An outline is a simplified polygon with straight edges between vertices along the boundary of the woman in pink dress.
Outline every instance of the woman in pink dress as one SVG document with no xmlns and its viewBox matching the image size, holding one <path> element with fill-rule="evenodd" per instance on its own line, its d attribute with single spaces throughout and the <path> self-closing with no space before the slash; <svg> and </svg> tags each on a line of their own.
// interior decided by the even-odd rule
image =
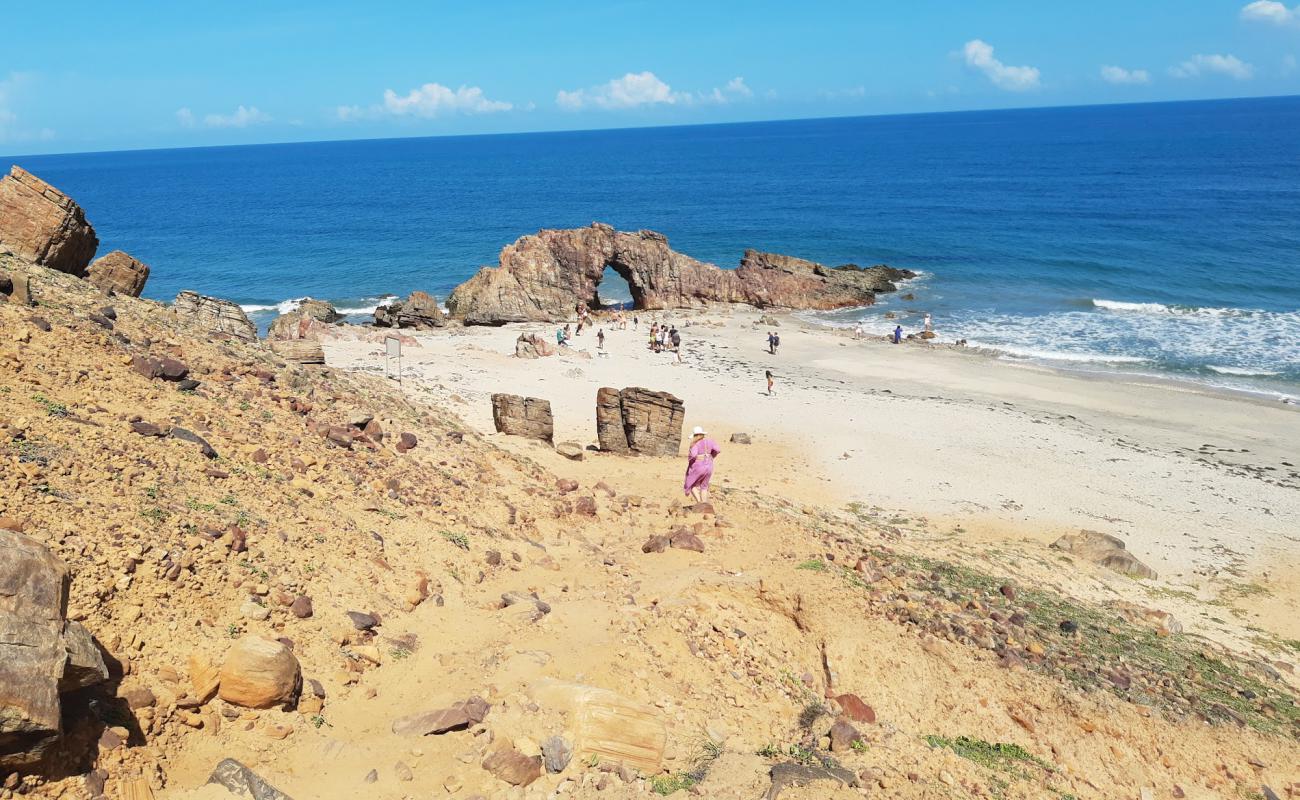
<svg viewBox="0 0 1300 800">
<path fill-rule="evenodd" d="M 713 471 L 713 461 L 720 453 L 720 449 L 715 441 L 708 437 L 703 428 L 696 426 L 693 431 L 692 439 L 688 452 L 688 462 L 683 491 L 697 502 L 709 502 L 709 486 Z"/>
</svg>

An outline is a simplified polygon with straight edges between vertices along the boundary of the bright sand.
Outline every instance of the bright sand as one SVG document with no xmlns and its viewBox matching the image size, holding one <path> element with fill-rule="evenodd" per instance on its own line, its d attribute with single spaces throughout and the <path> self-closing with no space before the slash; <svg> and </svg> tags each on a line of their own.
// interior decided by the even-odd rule
<svg viewBox="0 0 1300 800">
<path fill-rule="evenodd" d="M 780 352 L 769 356 L 758 312 L 739 308 L 667 316 L 683 331 L 683 361 L 647 350 L 647 313 L 637 331 L 605 329 L 607 357 L 584 358 L 575 353 L 533 360 L 513 358 L 514 340 L 525 330 L 554 341 L 555 326 L 531 325 L 446 330 L 416 335 L 420 346 L 404 348 L 406 388 L 443 402 L 482 432 L 493 431 L 489 396 L 496 391 L 540 397 L 552 403 L 557 441 L 595 442 L 594 406 L 597 388 L 639 386 L 671 392 L 686 403 L 686 430 L 701 424 L 722 444 L 714 486 L 770 492 L 806 504 L 840 508 L 856 502 L 908 519 L 925 518 L 932 530 L 972 540 L 1039 550 L 1065 531 L 1087 528 L 1115 534 L 1161 575 L 1155 589 L 1204 601 L 1235 589 L 1238 617 L 1285 638 L 1300 638 L 1297 570 L 1300 546 L 1300 408 L 1203 390 L 1184 384 L 1145 382 L 1054 371 L 945 347 L 853 339 L 852 333 L 813 326 L 782 316 Z M 618 459 L 604 455 L 569 466 L 534 443 L 497 435 L 500 444 L 530 453 L 558 471 L 636 480 L 647 495 L 680 498 L 684 459 Z M 382 349 L 371 342 L 327 342 L 328 362 L 335 366 L 382 371 Z M 577 351 L 597 354 L 594 329 L 573 340 Z M 1214 617 L 1171 602 L 1193 627 Z M 732 432 L 750 433 L 753 445 L 729 444 Z M 765 394 L 765 369 L 776 374 L 776 393 Z"/>
</svg>

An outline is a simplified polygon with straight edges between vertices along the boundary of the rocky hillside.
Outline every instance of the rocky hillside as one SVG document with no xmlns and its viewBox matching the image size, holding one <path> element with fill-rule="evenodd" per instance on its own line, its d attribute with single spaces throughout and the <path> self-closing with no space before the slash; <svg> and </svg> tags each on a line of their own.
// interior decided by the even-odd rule
<svg viewBox="0 0 1300 800">
<path fill-rule="evenodd" d="M 0 272 L 30 279 L 34 306 L 0 302 L 0 541 L 6 559 L 26 540 L 44 547 L 71 571 L 66 615 L 96 639 L 107 678 L 62 692 L 62 732 L 38 765 L 0 768 L 0 797 L 287 797 L 628 798 L 679 793 L 722 798 L 970 797 L 1095 798 L 1300 796 L 1296 754 L 1300 728 L 1290 663 L 1240 657 L 1188 635 L 1149 608 L 1084 603 L 1061 592 L 1092 569 L 1062 555 L 1019 565 L 918 540 L 912 524 L 861 508 L 815 509 L 740 491 L 719 491 L 714 507 L 681 508 L 673 492 L 638 479 L 637 459 L 603 453 L 568 463 L 546 447 L 503 449 L 382 379 L 285 362 L 265 348 L 148 301 L 106 295 L 84 280 L 0 255 Z M 11 756 L 31 741 L 8 735 L 31 698 L 0 690 L 0 752 Z M 24 619 L 4 616 L 26 588 L 0 568 L 0 616 L 10 632 Z"/>
</svg>

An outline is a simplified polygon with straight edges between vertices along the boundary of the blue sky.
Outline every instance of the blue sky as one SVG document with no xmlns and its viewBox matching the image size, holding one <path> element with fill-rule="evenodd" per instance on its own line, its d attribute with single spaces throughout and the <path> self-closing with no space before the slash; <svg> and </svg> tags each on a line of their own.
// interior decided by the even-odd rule
<svg viewBox="0 0 1300 800">
<path fill-rule="evenodd" d="M 4 11 L 5 45 L 0 51 L 0 152 L 16 154 L 265 142 L 594 128 L 990 108 L 1297 94 L 1300 88 L 1300 0 L 1093 0 L 1089 2 L 941 2 L 934 0 L 709 3 L 672 0 L 608 0 L 604 2 L 289 2 L 64 2 L 8 3 Z"/>
</svg>

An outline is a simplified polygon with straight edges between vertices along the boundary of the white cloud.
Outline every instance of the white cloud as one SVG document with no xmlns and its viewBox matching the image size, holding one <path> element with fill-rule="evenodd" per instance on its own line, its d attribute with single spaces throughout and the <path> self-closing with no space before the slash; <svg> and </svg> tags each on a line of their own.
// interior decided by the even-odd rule
<svg viewBox="0 0 1300 800">
<path fill-rule="evenodd" d="M 745 83 L 743 77 L 734 77 L 723 88 L 716 87 L 706 93 L 700 93 L 696 99 L 703 103 L 723 105 L 735 101 L 753 98 L 754 92 Z M 690 102 L 693 98 L 687 97 L 685 101 Z"/>
<path fill-rule="evenodd" d="M 272 117 L 254 106 L 239 105 L 235 111 L 230 114 L 223 114 L 209 113 L 203 119 L 203 123 L 206 127 L 217 128 L 244 128 L 270 122 Z"/>
<path fill-rule="evenodd" d="M 1139 69 L 1130 70 L 1117 66 L 1107 65 L 1101 67 L 1100 72 L 1102 79 L 1113 84 L 1150 84 L 1150 75 L 1147 70 Z"/>
<path fill-rule="evenodd" d="M 1242 8 L 1240 14 L 1242 19 L 1249 21 L 1263 22 L 1281 26 L 1294 25 L 1300 25 L 1300 5 L 1290 9 L 1281 2 L 1274 0 L 1255 0 Z"/>
<path fill-rule="evenodd" d="M 182 127 L 191 128 L 196 125 L 196 120 L 192 111 L 188 107 L 184 107 L 174 112 L 178 122 Z"/>
<path fill-rule="evenodd" d="M 391 89 L 385 90 L 382 103 L 365 108 L 358 106 L 339 106 L 336 110 L 337 117 L 344 122 L 386 116 L 404 116 L 431 118 L 447 114 L 481 114 L 508 111 L 513 108 L 511 103 L 488 99 L 480 87 L 462 86 L 455 90 L 438 83 L 431 82 L 422 85 L 401 96 Z"/>
<path fill-rule="evenodd" d="M 644 71 L 639 73 L 628 73 L 599 86 L 571 91 L 560 90 L 556 96 L 556 104 L 566 110 L 578 110 L 588 107 L 607 109 L 624 109 L 647 105 L 689 102 L 689 95 L 676 91 L 650 71 Z"/>
<path fill-rule="evenodd" d="M 725 87 L 725 91 L 734 95 L 747 98 L 753 96 L 753 91 L 745 83 L 744 78 L 738 76 L 730 80 Z"/>
<path fill-rule="evenodd" d="M 967 41 L 963 49 L 965 61 L 968 66 L 981 72 L 997 87 L 1010 91 L 1025 91 L 1040 88 L 1040 71 L 1034 66 L 1009 66 L 994 57 L 994 49 L 990 44 L 978 39 Z"/>
<path fill-rule="evenodd" d="M 1169 73 L 1176 78 L 1192 78 L 1207 74 L 1215 74 L 1227 76 L 1237 80 L 1248 80 L 1253 76 L 1254 67 L 1230 54 L 1198 54 L 1180 64 L 1170 68 Z"/>
</svg>

